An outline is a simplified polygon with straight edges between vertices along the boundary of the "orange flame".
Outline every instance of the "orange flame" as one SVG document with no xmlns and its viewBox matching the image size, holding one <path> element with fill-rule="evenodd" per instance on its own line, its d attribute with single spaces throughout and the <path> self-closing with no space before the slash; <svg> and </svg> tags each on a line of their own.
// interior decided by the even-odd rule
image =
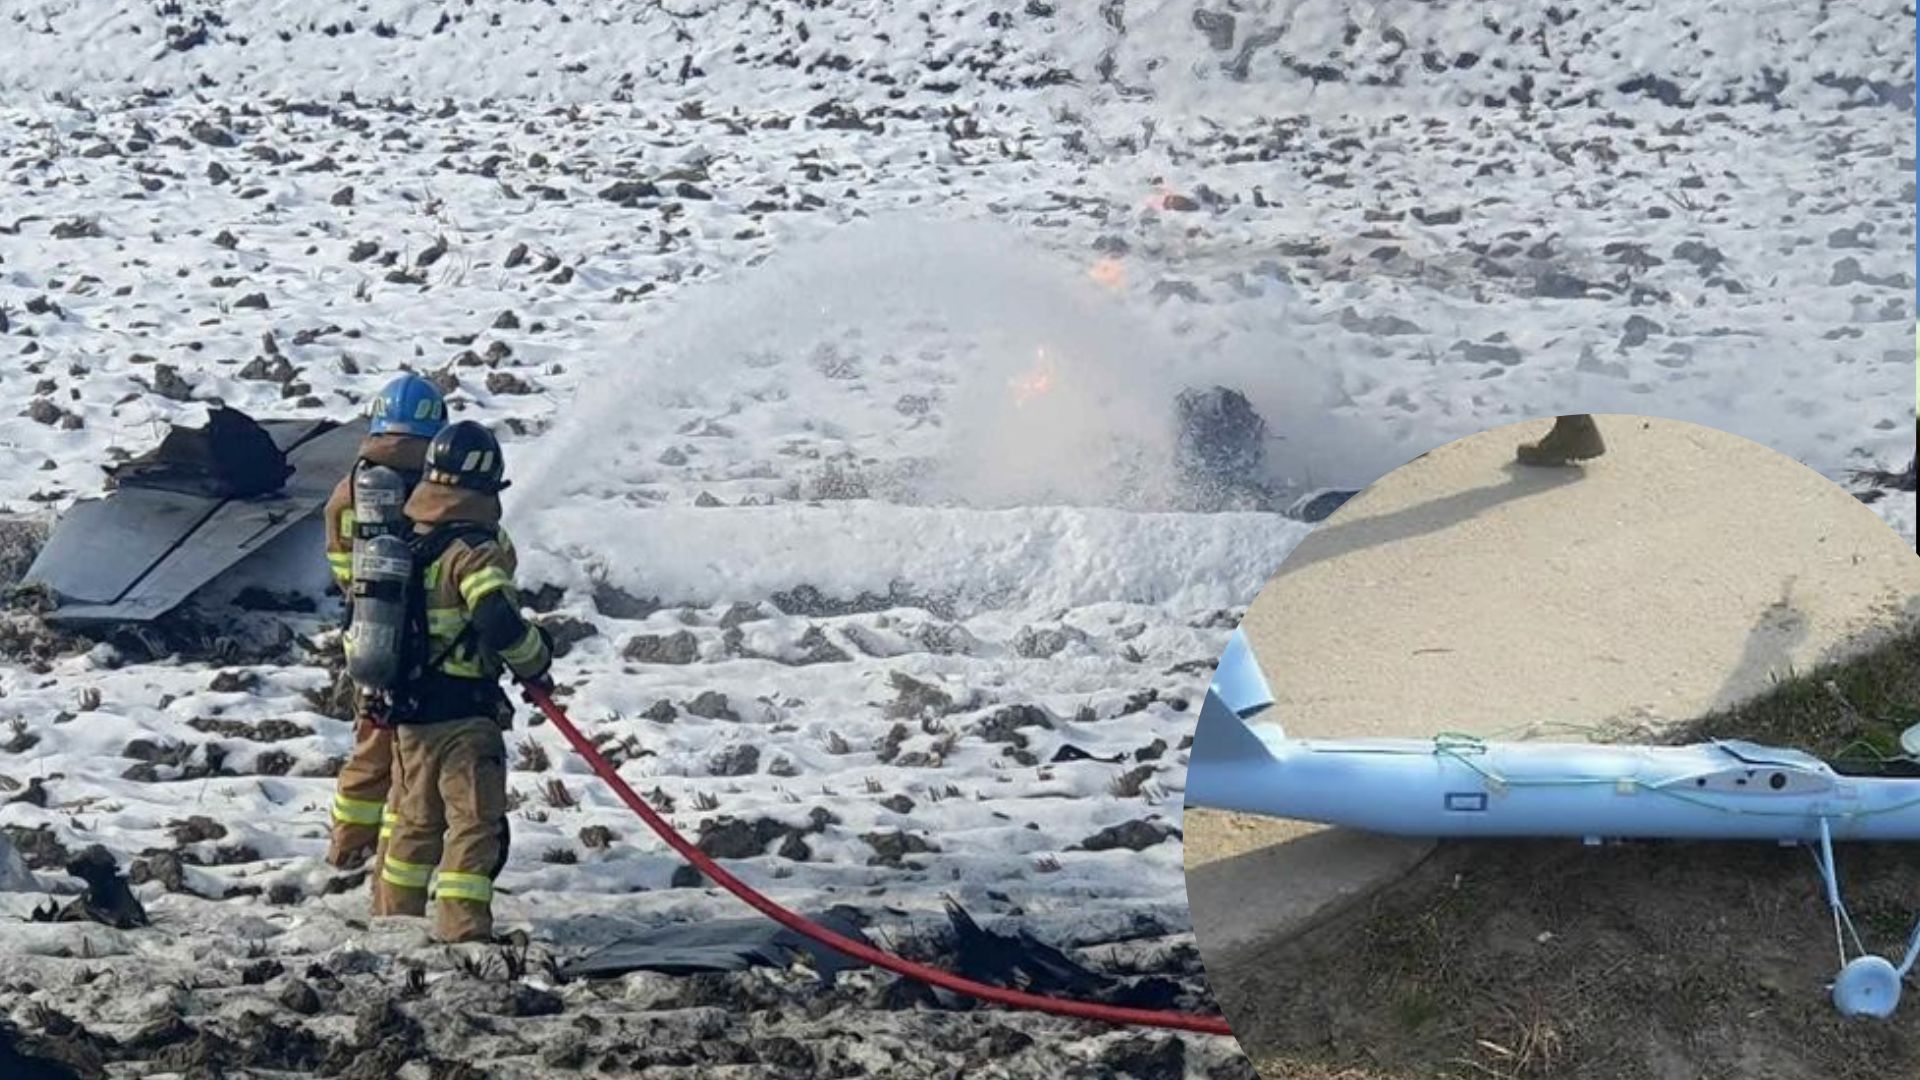
<svg viewBox="0 0 1920 1080">
<path fill-rule="evenodd" d="M 1043 347 L 1036 349 L 1036 360 L 1033 368 L 1008 380 L 1016 407 L 1023 406 L 1034 399 L 1051 391 L 1057 382 L 1057 372 L 1053 361 Z"/>
<path fill-rule="evenodd" d="M 1157 184 L 1152 194 L 1148 195 L 1144 201 L 1144 206 L 1149 209 L 1158 210 L 1166 210 L 1170 200 L 1179 194 L 1163 184 Z"/>
<path fill-rule="evenodd" d="M 1098 284 L 1111 290 L 1117 290 L 1124 284 L 1125 274 L 1124 265 L 1118 257 L 1108 256 L 1096 260 L 1088 270 L 1089 277 Z"/>
</svg>

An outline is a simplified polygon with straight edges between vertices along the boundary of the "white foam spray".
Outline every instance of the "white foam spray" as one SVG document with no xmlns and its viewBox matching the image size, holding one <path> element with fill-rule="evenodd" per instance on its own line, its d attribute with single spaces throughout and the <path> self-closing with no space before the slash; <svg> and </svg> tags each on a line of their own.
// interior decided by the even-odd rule
<svg viewBox="0 0 1920 1080">
<path fill-rule="evenodd" d="M 801 402 L 815 380 L 805 366 L 824 349 L 840 349 L 867 360 L 932 357 L 942 444 L 909 478 L 875 495 L 896 501 L 986 507 L 1063 504 L 1148 508 L 1178 505 L 1174 398 L 1183 387 L 1223 384 L 1246 391 L 1270 421 L 1277 470 L 1297 474 L 1327 473 L 1329 461 L 1359 455 L 1368 434 L 1338 426 L 1326 413 L 1334 383 L 1281 342 L 1193 342 L 1164 329 L 1124 291 L 1099 283 L 1091 265 L 1043 250 L 1003 225 L 890 217 L 843 228 L 822 240 L 795 246 L 736 276 L 680 294 L 673 314 L 658 327 L 594 345 L 601 370 L 563 423 L 522 467 L 516 514 L 571 494 L 605 494 L 641 472 L 691 413 L 724 416 L 746 395 L 776 390 Z M 861 441 L 860 417 L 825 401 L 817 414 L 854 444 Z"/>
</svg>

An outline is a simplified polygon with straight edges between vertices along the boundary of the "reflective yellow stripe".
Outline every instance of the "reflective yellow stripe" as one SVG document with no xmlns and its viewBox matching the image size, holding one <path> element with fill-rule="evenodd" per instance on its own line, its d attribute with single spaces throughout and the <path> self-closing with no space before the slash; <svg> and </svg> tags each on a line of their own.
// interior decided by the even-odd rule
<svg viewBox="0 0 1920 1080">
<path fill-rule="evenodd" d="M 459 584 L 459 591 L 466 605 L 471 608 L 487 595 L 512 585 L 512 576 L 500 567 L 486 567 L 465 577 Z"/>
<path fill-rule="evenodd" d="M 337 822 L 358 825 L 376 825 L 381 823 L 383 802 L 352 799 L 336 792 L 332 806 L 332 817 Z"/>
<path fill-rule="evenodd" d="M 428 608 L 427 615 L 431 655 L 438 656 L 447 650 L 458 636 L 466 630 L 469 622 L 465 610 L 458 608 Z M 488 674 L 469 646 L 450 652 L 440 666 L 440 670 L 457 677 L 484 678 Z"/>
<path fill-rule="evenodd" d="M 453 898 L 489 904 L 493 891 L 492 881 L 485 875 L 442 870 L 438 876 L 435 886 L 434 895 L 436 899 Z"/>
<path fill-rule="evenodd" d="M 397 812 L 389 808 L 383 811 L 381 817 L 381 826 L 379 837 L 384 840 L 390 838 L 399 819 Z"/>
<path fill-rule="evenodd" d="M 481 662 L 476 659 L 462 659 L 457 654 L 441 664 L 441 670 L 448 675 L 460 678 L 485 679 L 488 674 Z"/>
<path fill-rule="evenodd" d="M 414 864 L 395 859 L 390 853 L 384 860 L 382 871 L 382 879 L 390 884 L 405 888 L 426 890 L 433 871 L 432 865 Z"/>
<path fill-rule="evenodd" d="M 527 668 L 537 663 L 540 658 L 543 643 L 538 631 L 533 625 L 529 624 L 521 639 L 513 645 L 501 652 L 501 657 L 517 670 Z"/>
<path fill-rule="evenodd" d="M 432 654 L 438 655 L 466 630 L 468 622 L 465 612 L 458 608 L 429 608 L 427 612 L 427 625 Z"/>
</svg>

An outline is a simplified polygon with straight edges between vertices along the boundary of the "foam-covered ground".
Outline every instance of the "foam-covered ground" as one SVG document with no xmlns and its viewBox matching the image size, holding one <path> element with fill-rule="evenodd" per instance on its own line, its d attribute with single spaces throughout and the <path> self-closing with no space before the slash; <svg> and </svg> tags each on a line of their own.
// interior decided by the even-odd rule
<svg viewBox="0 0 1920 1080">
<path fill-rule="evenodd" d="M 623 771 L 754 880 L 799 906 L 855 899 L 896 930 L 927 922 L 950 893 L 979 913 L 1094 942 L 1149 918 L 1169 943 L 1186 927 L 1177 816 L 1189 711 L 1228 627 L 1305 527 L 1253 508 L 1218 510 L 1170 469 L 1173 395 L 1215 381 L 1244 389 L 1270 421 L 1270 481 L 1291 489 L 1360 484 L 1437 443 L 1508 420 L 1576 408 L 1674 415 L 1751 436 L 1843 481 L 1855 467 L 1900 468 L 1912 454 L 1912 12 L 1860 4 L 1753 19 L 1720 2 L 1569 11 L 1526 3 L 1176 6 L 662 4 L 574 13 L 534 3 L 241 4 L 39 0 L 0 13 L 0 506 L 45 515 L 100 489 L 99 463 L 143 450 L 214 398 L 261 415 L 346 415 L 404 364 L 439 375 L 461 414 L 495 422 L 507 440 L 524 577 L 579 640 L 558 668 L 577 717 L 612 744 L 632 740 Z M 14 995 L 126 1036 L 139 1024 L 68 977 L 98 967 L 123 988 L 155 986 L 242 922 L 263 957 L 351 974 L 321 1012 L 334 1018 L 420 960 L 453 988 L 462 976 L 402 930 L 353 928 L 357 894 L 326 895 L 323 806 L 349 733 L 307 697 L 329 681 L 323 653 L 298 644 L 278 662 L 217 672 L 204 661 L 130 662 L 105 650 L 2 663 L 0 775 L 42 795 L 0 806 L 0 825 L 133 859 L 178 849 L 200 862 L 173 883 L 205 893 L 259 885 L 262 896 L 214 902 L 142 884 L 163 920 L 106 962 L 99 929 L 40 929 Z M 733 911 L 726 898 L 692 887 L 545 728 L 515 732 L 515 845 L 499 913 L 559 950 L 626 926 Z M 1023 1076 L 1099 1069 L 1114 1035 L 1054 1022 L 976 1014 L 956 1025 L 1004 1024 L 1047 1037 L 993 1058 Z M 896 1046 L 928 1076 L 982 1057 L 907 1028 Z M 1203 1071 L 1241 1068 L 1217 1040 L 1181 1039 L 1149 1048 Z M 785 1003 L 741 990 L 741 1011 L 807 1042 Z M 546 1034 L 484 1055 L 537 1074 Z M 1874 505 L 1912 537 L 1911 492 Z M 227 833 L 184 841 L 169 826 L 199 814 Z M 437 1054 L 464 1061 L 459 1030 L 430 1026 Z M 286 622 L 325 647 L 326 610 Z"/>
</svg>

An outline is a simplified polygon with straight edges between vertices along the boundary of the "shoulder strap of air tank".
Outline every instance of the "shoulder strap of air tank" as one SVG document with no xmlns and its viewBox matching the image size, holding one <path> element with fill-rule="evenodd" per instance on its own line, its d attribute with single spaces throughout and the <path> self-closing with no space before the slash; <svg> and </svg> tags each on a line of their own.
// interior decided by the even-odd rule
<svg viewBox="0 0 1920 1080">
<path fill-rule="evenodd" d="M 424 630 L 425 616 L 425 590 L 420 583 L 425 573 L 456 540 L 475 542 L 493 540 L 497 533 L 496 527 L 474 522 L 449 522 L 433 527 L 428 533 L 415 537 L 411 543 L 414 560 L 415 586 L 410 592 L 410 600 L 417 608 L 415 615 Z M 447 659 L 473 636 L 475 626 L 470 621 L 437 655 L 427 658 L 421 672 L 437 670 Z"/>
</svg>

